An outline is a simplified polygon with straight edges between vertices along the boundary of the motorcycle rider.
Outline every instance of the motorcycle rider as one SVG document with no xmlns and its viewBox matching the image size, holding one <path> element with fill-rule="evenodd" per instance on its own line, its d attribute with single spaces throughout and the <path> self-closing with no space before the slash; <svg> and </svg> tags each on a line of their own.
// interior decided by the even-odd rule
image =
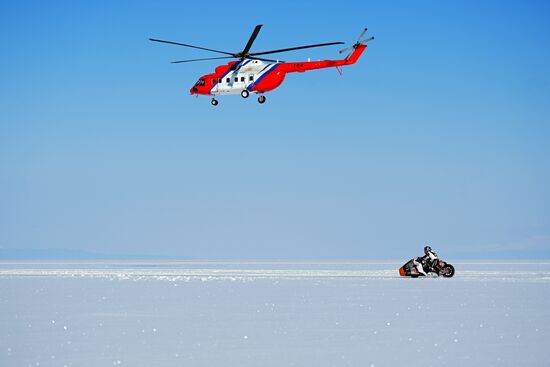
<svg viewBox="0 0 550 367">
<path fill-rule="evenodd" d="M 430 246 L 424 246 L 424 255 L 413 259 L 413 263 L 412 272 L 418 275 L 422 275 L 427 276 L 427 272 L 434 268 L 435 261 L 437 261 L 438 257 L 436 253 L 432 250 Z"/>
<path fill-rule="evenodd" d="M 438 255 L 432 249 L 429 245 L 424 247 L 424 255 L 418 258 L 419 262 L 423 265 L 423 267 L 427 265 L 429 269 L 433 269 L 435 264 L 435 262 L 439 260 Z"/>
</svg>

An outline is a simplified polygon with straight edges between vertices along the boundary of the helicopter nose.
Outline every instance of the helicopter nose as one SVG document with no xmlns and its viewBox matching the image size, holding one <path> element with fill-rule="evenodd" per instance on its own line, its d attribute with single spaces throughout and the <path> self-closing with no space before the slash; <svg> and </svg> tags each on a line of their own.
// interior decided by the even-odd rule
<svg viewBox="0 0 550 367">
<path fill-rule="evenodd" d="M 198 92 L 198 88 L 196 87 L 192 87 L 190 91 L 191 94 L 194 94 Z"/>
</svg>

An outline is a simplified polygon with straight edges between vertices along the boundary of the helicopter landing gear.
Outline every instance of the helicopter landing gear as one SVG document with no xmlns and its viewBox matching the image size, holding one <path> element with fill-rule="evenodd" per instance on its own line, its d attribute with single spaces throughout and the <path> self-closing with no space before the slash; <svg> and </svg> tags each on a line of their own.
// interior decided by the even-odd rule
<svg viewBox="0 0 550 367">
<path fill-rule="evenodd" d="M 261 104 L 262 104 L 266 101 L 266 97 L 262 95 L 261 94 L 258 98 L 258 102 Z"/>
<path fill-rule="evenodd" d="M 241 93 L 241 96 L 244 98 L 248 98 L 249 94 L 249 91 L 245 89 L 245 91 L 244 89 Z"/>
<path fill-rule="evenodd" d="M 218 105 L 218 101 L 214 98 L 212 98 L 211 103 L 213 106 L 217 106 Z"/>
</svg>

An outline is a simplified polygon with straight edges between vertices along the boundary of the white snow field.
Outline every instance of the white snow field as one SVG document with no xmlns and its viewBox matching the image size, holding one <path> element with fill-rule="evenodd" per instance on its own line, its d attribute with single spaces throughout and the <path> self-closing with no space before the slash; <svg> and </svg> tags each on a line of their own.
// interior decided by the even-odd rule
<svg viewBox="0 0 550 367">
<path fill-rule="evenodd" d="M 5 262 L 0 262 L 0 366 L 164 366 L 253 367 L 310 366 L 550 366 L 550 262 L 455 262 L 456 274 L 455 278 L 399 278 L 397 271 L 402 262 L 66 262 Z"/>
</svg>

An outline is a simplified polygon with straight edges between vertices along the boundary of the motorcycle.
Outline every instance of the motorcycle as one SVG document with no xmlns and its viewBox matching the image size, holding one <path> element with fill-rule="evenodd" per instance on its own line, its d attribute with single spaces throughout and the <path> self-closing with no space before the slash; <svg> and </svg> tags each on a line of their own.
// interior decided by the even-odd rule
<svg viewBox="0 0 550 367">
<path fill-rule="evenodd" d="M 423 267 L 424 271 L 428 274 L 430 273 L 434 274 L 448 278 L 453 277 L 455 272 L 454 266 L 450 264 L 445 261 L 437 259 L 431 263 L 422 263 L 419 258 L 415 258 L 417 262 L 421 262 Z M 420 273 L 416 270 L 414 264 L 415 259 L 411 259 L 399 269 L 399 274 L 402 276 L 409 276 L 415 278 L 421 276 L 425 275 Z"/>
</svg>

